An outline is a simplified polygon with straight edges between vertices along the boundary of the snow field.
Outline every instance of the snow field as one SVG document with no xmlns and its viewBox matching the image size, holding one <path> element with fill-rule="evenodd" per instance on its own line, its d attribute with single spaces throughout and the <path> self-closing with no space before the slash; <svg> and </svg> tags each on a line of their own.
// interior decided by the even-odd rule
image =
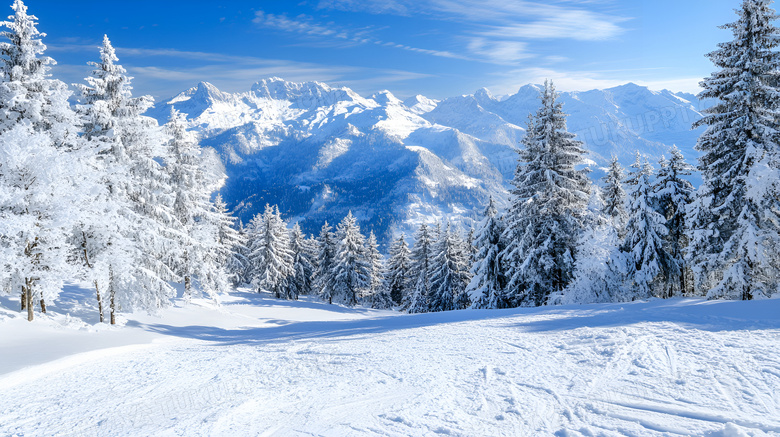
<svg viewBox="0 0 780 437">
<path fill-rule="evenodd" d="M 215 309 L 202 300 L 165 310 L 164 318 L 131 314 L 122 328 L 62 327 L 56 314 L 24 326 L 12 313 L 0 317 L 0 332 L 22 335 L 28 326 L 36 333 L 26 339 L 39 347 L 24 349 L 4 334 L 0 343 L 1 356 L 30 355 L 59 343 L 61 359 L 0 374 L 0 435 L 265 435 L 269 436 L 436 435 L 491 436 L 542 435 L 578 436 L 731 435 L 780 435 L 780 353 L 780 300 L 753 302 L 715 302 L 681 299 L 635 303 L 506 310 L 475 310 L 413 315 L 327 305 L 311 300 L 288 302 L 240 292 Z M 113 336 L 127 344 L 107 349 L 98 339 Z M 85 336 L 95 341 L 96 350 L 80 353 Z"/>
</svg>

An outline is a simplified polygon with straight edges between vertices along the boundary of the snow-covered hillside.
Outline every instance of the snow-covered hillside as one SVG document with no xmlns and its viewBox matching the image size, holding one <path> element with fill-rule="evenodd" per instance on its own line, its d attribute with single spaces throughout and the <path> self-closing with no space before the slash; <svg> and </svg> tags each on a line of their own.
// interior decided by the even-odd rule
<svg viewBox="0 0 780 437">
<path fill-rule="evenodd" d="M 490 193 L 502 201 L 516 165 L 516 150 L 529 114 L 538 108 L 539 86 L 528 85 L 504 99 L 496 99 L 484 88 L 474 94 L 437 101 L 420 96 L 401 101 L 387 90 L 365 98 L 347 88 L 335 88 L 319 82 L 295 83 L 272 77 L 256 83 L 248 93 L 228 94 L 205 82 L 159 105 L 149 113 L 164 123 L 172 106 L 187 114 L 191 128 L 201 133 L 202 145 L 217 149 L 226 163 L 229 179 L 222 193 L 245 223 L 267 203 L 278 204 L 287 217 L 300 221 L 306 232 L 315 232 L 325 220 L 336 222 L 351 209 L 363 226 L 374 230 L 385 241 L 396 229 L 408 232 L 422 220 L 430 221 L 446 216 L 467 221 L 483 208 Z M 691 130 L 691 124 L 700 118 L 700 104 L 694 96 L 654 91 L 632 84 L 609 89 L 561 94 L 571 131 L 577 133 L 589 148 L 593 178 L 599 178 L 612 153 L 629 165 L 637 149 L 656 160 L 676 143 L 690 162 L 696 161 L 693 147 L 700 132 Z"/>
<path fill-rule="evenodd" d="M 217 308 L 200 299 L 165 310 L 163 318 L 130 313 L 121 327 L 93 324 L 97 312 L 78 303 L 84 291 L 70 286 L 57 307 L 66 314 L 48 314 L 31 324 L 12 311 L 0 310 L 0 435 L 18 436 L 49 435 L 263 435 L 267 436 L 434 435 L 670 436 L 675 435 L 738 436 L 780 435 L 780 300 L 733 302 L 677 299 L 630 303 L 506 310 L 462 311 L 413 315 L 324 304 L 314 300 L 282 301 L 251 293 L 234 293 Z M 0 296 L 4 309 L 13 306 L 13 298 Z"/>
</svg>

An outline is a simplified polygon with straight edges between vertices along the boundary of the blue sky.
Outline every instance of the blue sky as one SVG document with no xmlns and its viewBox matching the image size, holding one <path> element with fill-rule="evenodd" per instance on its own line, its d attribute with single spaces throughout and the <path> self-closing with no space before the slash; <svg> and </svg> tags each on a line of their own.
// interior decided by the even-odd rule
<svg viewBox="0 0 780 437">
<path fill-rule="evenodd" d="M 97 59 L 97 48 L 105 32 L 113 42 L 121 62 L 135 78 L 136 91 L 164 99 L 205 80 L 225 91 L 245 91 L 258 79 L 275 75 L 293 81 L 315 80 L 348 86 L 365 95 L 387 88 L 400 97 L 421 94 L 435 98 L 471 93 L 484 86 L 497 95 L 511 94 L 522 85 L 552 78 L 561 90 L 582 90 L 614 86 L 631 81 L 657 89 L 696 92 L 698 82 L 714 69 L 704 55 L 731 35 L 717 26 L 734 20 L 738 0 L 563 0 L 540 2 L 517 0 L 406 0 L 184 1 L 26 0 L 30 13 L 37 15 L 51 56 L 59 62 L 54 74 L 69 83 L 80 81 L 89 71 L 86 62 Z"/>
</svg>

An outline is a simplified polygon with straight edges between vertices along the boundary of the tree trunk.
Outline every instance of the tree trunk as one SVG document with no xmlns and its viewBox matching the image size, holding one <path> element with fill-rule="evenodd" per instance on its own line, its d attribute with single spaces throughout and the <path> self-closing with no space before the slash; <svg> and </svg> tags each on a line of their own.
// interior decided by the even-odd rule
<svg viewBox="0 0 780 437">
<path fill-rule="evenodd" d="M 33 321 L 34 317 L 32 298 L 32 283 L 29 279 L 25 279 L 26 299 L 26 306 L 28 317 L 28 321 Z"/>
<path fill-rule="evenodd" d="M 24 311 L 26 308 L 26 287 L 23 285 L 21 288 L 21 311 Z"/>
<path fill-rule="evenodd" d="M 40 304 L 41 312 L 45 314 L 46 312 L 46 306 L 45 302 L 43 298 L 40 299 Z"/>
<path fill-rule="evenodd" d="M 191 287 L 192 287 L 190 275 L 186 275 L 184 276 L 185 296 L 187 298 L 191 297 Z"/>
<path fill-rule="evenodd" d="M 102 323 L 104 322 L 103 304 L 101 296 L 98 285 L 98 281 L 94 279 L 94 284 L 96 291 L 96 296 L 98 305 L 99 315 L 99 322 Z"/>
<path fill-rule="evenodd" d="M 114 285 L 113 270 L 112 266 L 109 266 L 109 285 L 110 307 L 110 324 L 115 326 L 116 322 L 115 313 L 116 313 L 115 298 L 116 293 Z"/>
</svg>

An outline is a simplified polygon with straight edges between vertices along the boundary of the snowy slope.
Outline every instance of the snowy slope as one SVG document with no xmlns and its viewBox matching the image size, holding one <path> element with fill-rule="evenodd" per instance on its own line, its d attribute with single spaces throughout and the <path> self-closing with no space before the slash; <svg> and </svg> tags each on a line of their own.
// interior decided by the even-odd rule
<svg viewBox="0 0 780 437">
<path fill-rule="evenodd" d="M 172 106 L 188 115 L 190 127 L 200 133 L 203 145 L 215 148 L 223 158 L 230 178 L 222 193 L 245 223 L 267 203 L 278 203 L 286 216 L 300 221 L 306 232 L 316 232 L 325 220 L 336 223 L 351 209 L 363 226 L 373 229 L 384 241 L 397 230 L 409 232 L 422 220 L 448 216 L 467 221 L 480 212 L 490 193 L 502 201 L 516 165 L 516 151 L 529 113 L 538 109 L 539 86 L 528 85 L 501 101 L 482 88 L 474 94 L 436 101 L 419 95 L 402 102 L 387 90 L 365 98 L 347 88 L 335 88 L 319 82 L 291 83 L 275 77 L 257 82 L 248 93 L 228 94 L 205 82 L 159 105 L 150 114 L 164 123 Z M 628 166 L 636 149 L 657 159 L 676 143 L 691 162 L 695 160 L 694 144 L 699 133 L 689 128 L 701 115 L 696 97 L 664 91 L 658 92 L 632 84 L 610 89 L 560 94 L 569 117 L 569 126 L 589 147 L 594 179 L 603 175 L 601 168 L 614 153 Z"/>
<path fill-rule="evenodd" d="M 164 318 L 130 314 L 122 328 L 98 327 L 56 314 L 40 318 L 32 325 L 10 311 L 0 316 L 0 435 L 263 435 L 267 436 L 446 435 L 672 436 L 677 435 L 738 436 L 780 435 L 780 300 L 753 302 L 723 302 L 692 299 L 530 309 L 467 311 L 413 315 L 327 305 L 313 301 L 279 301 L 249 293 L 236 293 L 217 308 L 201 300 L 165 310 Z M 68 310 L 85 317 L 95 314 L 75 305 Z"/>
</svg>

